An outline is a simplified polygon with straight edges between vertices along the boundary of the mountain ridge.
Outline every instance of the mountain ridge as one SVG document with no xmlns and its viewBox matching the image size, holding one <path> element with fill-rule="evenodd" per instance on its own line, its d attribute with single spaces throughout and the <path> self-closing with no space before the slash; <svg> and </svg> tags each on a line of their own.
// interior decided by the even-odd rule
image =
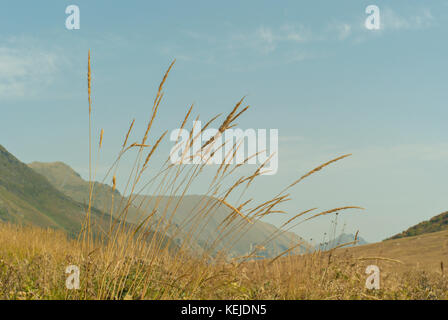
<svg viewBox="0 0 448 320">
<path fill-rule="evenodd" d="M 219 225 L 233 211 L 223 205 L 215 203 L 217 200 L 211 197 L 202 195 L 186 195 L 181 198 L 177 196 L 167 196 L 133 195 L 133 201 L 127 214 L 127 222 L 139 224 L 147 214 L 157 208 L 156 219 L 164 219 L 163 215 L 168 215 L 173 212 L 177 212 L 173 217 L 173 223 L 174 227 L 170 229 L 170 233 L 176 233 L 175 228 L 202 230 L 195 234 L 199 246 L 203 248 L 210 244 L 216 236 Z M 40 162 L 29 163 L 30 168 L 47 177 L 50 182 L 62 192 L 79 202 L 85 202 L 88 196 L 88 182 L 84 180 L 69 166 L 61 162 L 44 163 Z M 226 236 L 217 246 L 218 250 L 232 245 L 232 255 L 237 256 L 246 255 L 255 246 L 262 244 L 265 239 L 278 228 L 264 221 L 258 221 L 250 228 L 242 228 L 241 235 Z M 130 196 L 124 196 L 119 192 L 106 184 L 95 182 L 95 195 L 94 206 L 108 212 L 111 208 L 111 196 L 114 191 L 114 205 L 113 212 L 118 213 L 123 209 L 120 205 L 128 202 Z M 258 254 L 265 257 L 272 257 L 289 248 L 291 244 L 300 241 L 304 243 L 302 250 L 306 250 L 309 246 L 302 238 L 291 232 L 286 232 L 264 247 L 265 251 Z M 213 214 L 207 215 L 207 219 L 190 220 L 189 216 L 198 206 L 202 206 L 204 211 L 213 210 Z M 235 220 L 235 226 L 242 219 L 238 216 Z M 175 239 L 181 243 L 183 235 Z M 144 210 L 138 208 L 146 208 Z"/>
<path fill-rule="evenodd" d="M 415 236 L 423 234 L 437 232 L 445 230 L 448 230 L 448 211 L 447 211 L 433 217 L 428 220 L 423 221 L 415 225 L 410 227 L 402 232 L 391 237 L 386 240 Z"/>
<path fill-rule="evenodd" d="M 43 176 L 30 168 L 19 160 L 0 145 L 0 218 L 2 221 L 22 224 L 33 224 L 42 227 L 48 227 L 65 230 L 71 236 L 75 235 L 79 232 L 86 211 L 84 206 L 77 202 L 58 190 Z M 102 221 L 101 214 L 98 210 L 92 209 L 92 218 L 101 225 Z"/>
<path fill-rule="evenodd" d="M 319 244 L 315 246 L 316 250 L 325 251 L 330 250 L 341 245 L 349 243 L 354 241 L 356 236 L 352 234 L 342 233 L 334 239 Z M 358 235 L 356 245 L 352 244 L 344 246 L 345 247 L 349 247 L 363 245 L 368 244 L 368 242 L 364 239 Z"/>
</svg>

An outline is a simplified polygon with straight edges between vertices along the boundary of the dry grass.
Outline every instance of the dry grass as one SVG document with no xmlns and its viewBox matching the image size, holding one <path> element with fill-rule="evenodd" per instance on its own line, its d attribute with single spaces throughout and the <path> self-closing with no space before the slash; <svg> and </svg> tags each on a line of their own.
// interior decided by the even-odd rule
<svg viewBox="0 0 448 320">
<path fill-rule="evenodd" d="M 15 225 L 1 224 L 0 232 L 0 299 L 7 299 L 448 299 L 448 282 L 446 276 L 439 273 L 413 269 L 399 269 L 396 262 L 384 260 L 372 261 L 383 270 L 381 278 L 381 290 L 372 291 L 364 288 L 366 276 L 364 273 L 365 267 L 373 262 L 360 260 L 346 252 L 330 257 L 328 253 L 317 253 L 300 256 L 290 256 L 278 259 L 271 264 L 269 260 L 249 261 L 244 263 L 217 261 L 213 264 L 191 256 L 175 257 L 167 252 L 163 254 L 159 253 L 151 259 L 141 259 L 142 247 L 136 244 L 129 245 L 126 254 L 111 254 L 107 248 L 99 247 L 94 251 L 86 254 L 79 242 L 67 239 L 63 233 L 34 227 L 22 227 Z M 72 264 L 80 266 L 81 290 L 68 290 L 65 286 L 66 276 L 64 272 L 66 267 Z"/>
<path fill-rule="evenodd" d="M 396 271 L 399 269 L 408 271 L 416 269 L 438 274 L 446 273 L 446 270 L 443 270 L 443 266 L 448 266 L 448 231 L 441 231 L 439 232 L 429 233 L 416 236 L 391 240 L 344 249 L 338 250 L 334 254 L 349 254 L 357 259 L 368 260 L 373 263 L 376 263 L 375 257 L 380 257 L 384 259 L 398 260 L 402 263 L 394 263 L 385 265 L 385 271 Z"/>
<path fill-rule="evenodd" d="M 159 169 L 151 162 L 167 132 L 153 137 L 150 133 L 163 98 L 163 88 L 174 62 L 169 67 L 157 91 L 145 132 L 140 141 L 128 145 L 128 141 L 133 135 L 134 119 L 126 133 L 123 145 L 103 181 L 110 181 L 116 189 L 118 168 L 123 157 L 133 152 L 135 156 L 133 168 L 125 184 L 119 210 L 114 210 L 113 197 L 109 208 L 98 208 L 111 213 L 110 228 L 100 231 L 90 218 L 90 211 L 95 205 L 94 170 L 90 167 L 90 200 L 86 210 L 86 218 L 77 241 L 68 239 L 60 232 L 4 224 L 0 225 L 0 298 L 7 299 L 354 299 L 377 298 L 446 298 L 446 278 L 421 273 L 405 275 L 399 272 L 384 283 L 384 289 L 374 292 L 364 290 L 366 262 L 343 254 L 318 253 L 301 256 L 293 255 L 301 243 L 293 243 L 292 247 L 271 260 L 251 260 L 265 243 L 260 244 L 246 256 L 230 260 L 226 257 L 233 244 L 257 221 L 268 215 L 283 212 L 281 205 L 290 200 L 291 188 L 322 169 L 349 155 L 340 156 L 317 167 L 293 182 L 270 199 L 260 203 L 245 197 L 246 192 L 257 181 L 265 162 L 247 177 L 238 172 L 241 166 L 226 164 L 219 165 L 204 194 L 205 204 L 195 208 L 183 224 L 174 226 L 172 221 L 181 200 L 193 183 L 204 172 L 205 164 L 173 165 L 168 158 Z M 226 205 L 233 212 L 216 228 L 216 237 L 205 245 L 202 251 L 197 251 L 197 221 L 207 221 L 219 205 Z M 283 229 L 273 233 L 266 241 L 271 241 L 296 224 L 319 216 L 360 207 L 351 206 L 322 211 L 308 218 L 305 215 L 315 209 L 306 210 L 292 218 L 286 217 Z M 244 97 L 235 106 L 219 125 L 219 134 L 235 126 L 235 122 L 249 107 L 243 107 Z M 78 265 L 81 271 L 81 289 L 71 291 L 65 287 L 65 268 L 69 265 Z M 88 66 L 89 134 L 92 128 L 91 68 L 89 51 Z M 134 225 L 126 223 L 130 206 L 140 209 L 141 221 Z M 138 194 L 155 194 L 149 211 L 149 204 L 139 200 Z M 181 195 L 164 206 L 160 204 L 163 196 Z M 192 105 L 180 123 L 183 129 L 193 111 Z M 200 145 L 200 152 L 212 145 L 217 136 Z M 190 135 L 187 147 L 201 142 L 197 136 Z M 226 248 L 216 251 L 223 239 L 229 239 Z M 236 142 L 227 157 L 235 153 L 241 142 Z M 89 135 L 89 153 L 92 157 L 92 134 Z M 173 239 L 180 236 L 183 242 L 174 244 Z M 212 117 L 205 127 L 216 121 L 219 117 Z M 99 150 L 105 138 L 101 130 Z M 171 203 L 176 210 L 167 210 Z M 184 150 L 182 158 L 189 158 Z"/>
</svg>

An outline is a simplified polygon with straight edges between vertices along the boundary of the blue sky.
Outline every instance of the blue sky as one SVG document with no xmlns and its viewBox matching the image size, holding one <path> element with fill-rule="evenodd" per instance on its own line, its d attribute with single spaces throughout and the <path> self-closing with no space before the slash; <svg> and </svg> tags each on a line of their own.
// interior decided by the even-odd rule
<svg viewBox="0 0 448 320">
<path fill-rule="evenodd" d="M 95 131 L 105 128 L 104 150 L 98 163 L 99 173 L 111 162 L 132 118 L 136 118 L 136 131 L 143 130 L 158 83 L 170 62 L 176 57 L 177 62 L 166 85 L 165 96 L 156 130 L 177 127 L 189 104 L 196 103 L 195 111 L 204 119 L 228 110 L 244 95 L 251 109 L 237 124 L 242 128 L 278 128 L 280 137 L 279 172 L 274 176 L 264 176 L 256 194 L 261 199 L 318 164 L 345 153 L 353 153 L 352 157 L 328 168 L 294 189 L 295 200 L 289 205 L 292 213 L 316 206 L 323 209 L 352 204 L 366 207 L 365 212 L 344 213 L 341 218 L 349 232 L 357 231 L 369 241 L 381 240 L 414 224 L 448 209 L 446 193 L 448 153 L 448 135 L 446 127 L 448 94 L 446 77 L 447 59 L 448 4 L 444 1 L 354 1 L 164 1 L 134 1 L 123 3 L 104 1 L 42 1 L 38 2 L 17 1 L 0 4 L 0 143 L 23 161 L 65 161 L 85 177 L 88 171 L 88 130 L 86 84 L 86 59 L 89 48 L 92 52 Z M 322 218 L 294 230 L 308 238 L 320 239 L 330 226 L 330 217 Z M 380 7 L 381 29 L 373 32 L 364 28 L 365 9 L 370 3 Z M 65 27 L 65 8 L 71 4 L 79 5 L 81 15 L 81 29 L 69 31 Z M 270 222 L 279 223 L 276 217 Z"/>
</svg>

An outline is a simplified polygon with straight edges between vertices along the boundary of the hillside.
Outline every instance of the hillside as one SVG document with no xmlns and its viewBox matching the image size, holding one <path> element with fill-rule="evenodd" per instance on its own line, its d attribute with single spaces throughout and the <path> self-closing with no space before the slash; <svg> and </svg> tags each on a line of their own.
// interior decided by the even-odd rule
<svg viewBox="0 0 448 320">
<path fill-rule="evenodd" d="M 82 179 L 81 176 L 70 167 L 62 162 L 45 163 L 39 162 L 34 162 L 28 165 L 31 168 L 36 172 L 45 177 L 56 189 L 78 202 L 84 204 L 89 203 L 89 182 Z M 113 191 L 112 187 L 101 183 L 95 182 L 94 187 L 93 206 L 98 209 L 105 212 L 110 212 L 112 194 L 115 198 L 113 212 L 119 212 L 120 203 L 121 195 L 117 190 Z M 130 208 L 131 216 L 137 215 L 138 213 L 135 208 Z"/>
<path fill-rule="evenodd" d="M 342 248 L 336 250 L 337 255 L 348 254 L 358 259 L 365 260 L 370 263 L 377 264 L 383 270 L 392 271 L 390 270 L 405 272 L 409 270 L 420 269 L 427 271 L 437 272 L 441 272 L 441 264 L 448 267 L 448 230 L 434 232 L 403 238 L 390 240 L 359 246 L 348 248 Z M 384 258 L 398 260 L 397 262 L 383 260 Z M 381 259 L 375 259 L 376 256 Z"/>
<path fill-rule="evenodd" d="M 44 177 L 30 168 L 25 164 L 21 162 L 0 145 L 0 221 L 9 222 L 20 224 L 30 224 L 42 227 L 49 227 L 66 231 L 69 235 L 74 236 L 80 230 L 81 224 L 85 215 L 85 207 L 64 194 L 58 190 Z M 101 214 L 98 210 L 92 209 L 92 220 L 96 230 L 105 227 L 108 219 Z"/>
<path fill-rule="evenodd" d="M 146 207 L 152 211 L 157 201 L 158 205 L 158 212 L 166 217 L 172 216 L 172 220 L 185 234 L 188 233 L 199 243 L 201 247 L 208 247 L 216 239 L 221 224 L 233 211 L 212 197 L 196 195 L 189 195 L 182 198 L 177 196 L 164 197 L 144 196 L 137 196 L 137 202 L 142 202 L 142 207 Z M 222 237 L 217 245 L 216 250 L 231 247 L 231 255 L 243 255 L 249 253 L 252 248 L 263 243 L 277 228 L 271 224 L 260 221 L 256 221 L 253 225 L 242 223 L 242 218 L 238 217 L 228 227 L 226 230 L 236 230 L 228 235 L 222 232 Z M 293 233 L 289 232 L 262 246 L 266 249 L 260 251 L 257 255 L 265 257 L 273 257 L 286 250 L 299 241 L 303 241 L 302 251 L 304 251 L 307 245 L 300 237 Z M 176 214 L 172 214 L 177 206 Z M 199 211 L 200 215 L 192 214 Z"/>
<path fill-rule="evenodd" d="M 428 233 L 436 232 L 444 230 L 448 230 L 448 211 L 435 216 L 428 221 L 424 221 L 418 224 L 411 227 L 399 234 L 393 236 L 389 239 L 397 239 L 406 237 L 415 236 Z"/>
<path fill-rule="evenodd" d="M 217 229 L 220 223 L 233 211 L 226 206 L 217 204 L 215 199 L 206 196 L 192 195 L 187 195 L 182 198 L 173 196 L 165 197 L 160 197 L 137 195 L 127 215 L 127 221 L 131 223 L 139 223 L 157 206 L 156 218 L 163 218 L 161 221 L 175 213 L 172 218 L 172 226 L 168 232 L 178 243 L 187 237 L 191 237 L 200 248 L 208 248 L 217 235 Z M 87 202 L 89 183 L 83 179 L 71 168 L 62 162 L 46 163 L 35 162 L 28 165 L 33 169 L 47 178 L 53 185 L 66 195 L 81 203 Z M 249 228 L 245 228 L 236 233 L 224 236 L 215 250 L 231 247 L 230 254 L 235 256 L 247 254 L 251 248 L 262 243 L 276 230 L 274 225 L 259 221 Z M 117 191 L 113 191 L 110 186 L 99 183 L 95 183 L 94 207 L 110 212 L 112 194 L 114 194 L 114 206 L 113 211 L 115 215 L 121 212 L 124 205 L 128 202 L 128 198 L 123 196 Z M 266 250 L 260 251 L 259 256 L 272 257 L 287 249 L 293 244 L 302 240 L 296 234 L 289 232 L 282 235 L 264 246 Z M 207 219 L 190 219 L 198 210 L 209 211 L 213 214 L 207 214 Z M 239 216 L 231 226 L 241 223 Z M 188 230 L 196 230 L 187 236 Z M 304 242 L 303 250 L 308 245 Z"/>
</svg>

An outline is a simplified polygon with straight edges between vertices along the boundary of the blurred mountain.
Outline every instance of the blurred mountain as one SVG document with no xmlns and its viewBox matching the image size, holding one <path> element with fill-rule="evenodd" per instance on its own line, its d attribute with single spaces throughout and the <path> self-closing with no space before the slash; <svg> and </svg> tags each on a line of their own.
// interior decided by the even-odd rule
<svg viewBox="0 0 448 320">
<path fill-rule="evenodd" d="M 126 217 L 127 222 L 139 224 L 150 214 L 154 214 L 152 220 L 167 228 L 167 232 L 179 245 L 187 239 L 192 239 L 191 244 L 193 250 L 208 250 L 215 253 L 224 248 L 229 248 L 228 253 L 232 256 L 240 256 L 248 254 L 256 246 L 259 250 L 257 255 L 263 257 L 274 257 L 302 240 L 303 244 L 298 250 L 303 252 L 310 246 L 295 233 L 287 232 L 265 244 L 264 243 L 277 228 L 271 224 L 260 221 L 250 224 L 245 223 L 244 219 L 238 216 L 220 233 L 221 228 L 225 223 L 227 217 L 234 213 L 231 209 L 212 197 L 199 195 L 173 196 L 156 196 L 134 195 Z M 28 165 L 38 173 L 46 177 L 54 187 L 66 195 L 81 203 L 87 203 L 89 195 L 89 183 L 82 179 L 80 175 L 67 165 L 61 162 L 47 163 L 34 162 Z M 94 189 L 94 207 L 107 212 L 112 212 L 115 217 L 119 216 L 129 199 L 107 185 L 96 182 Z M 112 207 L 112 194 L 114 199 Z M 215 241 L 218 237 L 220 241 Z"/>
<path fill-rule="evenodd" d="M 314 248 L 317 250 L 326 251 L 334 248 L 343 244 L 347 244 L 355 241 L 355 236 L 356 235 L 343 233 L 339 235 L 339 236 L 332 240 L 321 243 Z M 349 247 L 361 245 L 368 244 L 368 242 L 358 235 L 357 242 L 356 244 L 351 244 L 343 247 Z"/>
<path fill-rule="evenodd" d="M 71 236 L 76 235 L 79 231 L 86 211 L 84 206 L 63 193 L 56 188 L 43 176 L 30 168 L 25 164 L 21 162 L 0 145 L 0 221 L 15 223 L 26 225 L 31 224 L 43 227 L 48 227 L 65 230 Z M 92 220 L 95 230 L 105 226 L 107 220 L 99 210 L 92 209 Z"/>
</svg>

